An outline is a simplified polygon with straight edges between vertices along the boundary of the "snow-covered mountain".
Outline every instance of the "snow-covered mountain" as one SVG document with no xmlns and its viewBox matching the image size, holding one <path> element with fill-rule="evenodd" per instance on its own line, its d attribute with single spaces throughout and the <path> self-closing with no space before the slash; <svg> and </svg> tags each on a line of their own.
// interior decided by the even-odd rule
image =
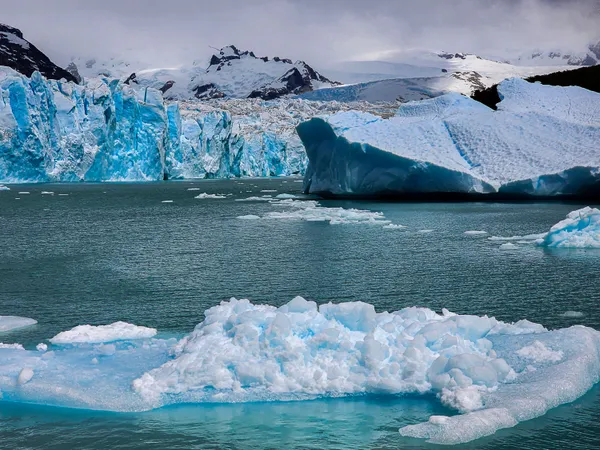
<svg viewBox="0 0 600 450">
<path fill-rule="evenodd" d="M 133 87 L 158 89 L 164 92 L 166 98 L 176 100 L 207 100 L 219 98 L 259 98 L 267 100 L 308 92 L 323 87 L 331 87 L 340 84 L 323 76 L 303 61 L 293 62 L 289 59 L 274 57 L 258 57 L 251 51 L 242 51 L 232 45 L 223 48 L 209 60 L 208 67 L 199 62 L 172 68 L 148 68 L 139 63 L 127 62 L 119 58 L 111 58 L 107 60 L 98 60 L 94 58 L 72 58 L 70 67 L 84 78 L 107 77 L 120 79 Z"/>
<path fill-rule="evenodd" d="M 600 64 L 600 41 L 592 43 L 584 50 L 579 52 L 566 52 L 558 50 L 548 51 L 537 50 L 531 53 L 524 54 L 510 61 L 515 65 L 544 66 L 560 65 L 579 66 L 591 66 Z"/>
<path fill-rule="evenodd" d="M 33 72 L 38 71 L 47 78 L 59 80 L 63 78 L 69 81 L 77 81 L 73 75 L 55 64 L 43 53 L 32 44 L 24 38 L 23 33 L 18 29 L 4 24 L 0 24 L 0 66 L 6 66 L 26 76 L 31 76 Z"/>
<path fill-rule="evenodd" d="M 484 58 L 471 54 L 461 53 L 436 52 L 421 50 L 392 51 L 372 56 L 380 59 L 345 62 L 331 66 L 330 72 L 347 84 L 340 86 L 313 91 L 302 95 L 305 99 L 325 101 L 358 101 L 381 102 L 399 101 L 404 102 L 432 98 L 446 93 L 453 92 L 469 95 L 478 90 L 484 89 L 512 77 L 526 77 L 554 72 L 563 69 L 573 69 L 573 66 L 520 66 Z"/>
</svg>

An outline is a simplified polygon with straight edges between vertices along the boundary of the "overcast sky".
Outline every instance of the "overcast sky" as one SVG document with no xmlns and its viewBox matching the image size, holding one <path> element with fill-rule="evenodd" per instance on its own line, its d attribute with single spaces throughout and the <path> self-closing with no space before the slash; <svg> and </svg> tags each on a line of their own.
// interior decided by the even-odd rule
<svg viewBox="0 0 600 450">
<path fill-rule="evenodd" d="M 234 44 L 240 48 L 254 50 L 257 55 L 278 56 L 304 60 L 316 65 L 325 66 L 332 61 L 358 59 L 370 54 L 408 48 L 471 52 L 486 56 L 507 57 L 533 48 L 554 49 L 579 49 L 594 38 L 600 39 L 600 0 L 212 0 L 2 0 L 2 21 L 21 29 L 27 38 L 57 62 L 65 65 L 71 55 L 84 56 L 119 56 L 159 67 L 174 66 L 208 58 L 215 50 L 209 48 Z"/>
</svg>

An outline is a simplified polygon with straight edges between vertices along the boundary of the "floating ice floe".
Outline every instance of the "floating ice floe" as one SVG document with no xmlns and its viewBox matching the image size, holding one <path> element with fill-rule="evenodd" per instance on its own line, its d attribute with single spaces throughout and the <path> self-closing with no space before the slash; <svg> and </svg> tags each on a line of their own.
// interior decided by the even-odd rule
<svg viewBox="0 0 600 450">
<path fill-rule="evenodd" d="M 390 223 L 391 224 L 384 225 L 383 228 L 386 229 L 405 229 L 408 227 L 403 225 Z"/>
<path fill-rule="evenodd" d="M 567 311 L 562 314 L 562 317 L 569 318 L 581 318 L 585 316 L 585 314 L 581 312 L 577 311 Z"/>
<path fill-rule="evenodd" d="M 260 216 L 254 215 L 241 215 L 243 216 L 238 216 L 237 219 L 246 220 L 260 220 L 261 218 Z"/>
<path fill-rule="evenodd" d="M 21 191 L 23 192 L 18 192 L 19 195 L 28 195 L 31 193 L 27 191 Z"/>
<path fill-rule="evenodd" d="M 568 214 L 566 219 L 554 225 L 544 237 L 539 239 L 537 244 L 549 248 L 600 248 L 600 210 L 595 208 L 585 207 Z"/>
<path fill-rule="evenodd" d="M 283 193 L 276 196 L 277 199 L 298 199 L 303 197 L 297 195 L 285 193 Z"/>
<path fill-rule="evenodd" d="M 496 236 L 487 238 L 492 241 L 515 241 L 522 244 L 535 244 L 542 247 L 551 248 L 587 248 L 589 249 L 600 248 L 600 210 L 595 208 L 587 207 L 569 213 L 566 219 L 556 224 L 546 233 L 532 234 L 521 236 L 502 237 Z M 513 247 L 504 244 L 500 248 L 509 249 L 518 247 L 513 244 Z"/>
<path fill-rule="evenodd" d="M 10 191 L 10 188 L 5 185 L 0 184 L 0 191 Z"/>
<path fill-rule="evenodd" d="M 259 191 L 262 193 L 274 193 L 278 191 L 275 189 L 266 189 Z"/>
<path fill-rule="evenodd" d="M 435 231 L 431 229 L 421 229 L 423 230 L 418 230 L 418 234 L 419 233 L 425 234 L 432 233 Z"/>
<path fill-rule="evenodd" d="M 124 322 L 117 322 L 107 325 L 94 326 L 90 325 L 82 325 L 75 327 L 71 330 L 62 332 L 50 339 L 51 344 L 67 344 L 90 343 L 104 343 L 122 340 L 143 339 L 151 338 L 157 334 L 157 329 L 138 326 Z"/>
<path fill-rule="evenodd" d="M 307 221 L 328 222 L 333 225 L 336 224 L 370 224 L 385 225 L 391 222 L 385 219 L 383 213 L 356 209 L 347 209 L 339 207 L 332 208 L 328 207 L 320 206 L 317 201 L 299 201 L 290 199 L 271 203 L 273 206 L 290 208 L 285 211 L 276 211 L 267 213 L 264 217 L 265 219 L 280 220 L 300 220 Z"/>
<path fill-rule="evenodd" d="M 195 187 L 190 187 L 192 188 L 188 188 L 187 191 L 199 191 L 202 189 Z"/>
<path fill-rule="evenodd" d="M 519 248 L 518 246 L 512 243 L 505 243 L 501 245 L 500 245 L 499 249 L 502 250 L 514 250 Z"/>
<path fill-rule="evenodd" d="M 489 234 L 485 231 L 481 230 L 470 230 L 463 233 L 466 235 L 474 235 L 472 236 L 480 235 L 484 235 Z"/>
<path fill-rule="evenodd" d="M 196 199 L 225 199 L 227 195 L 223 194 L 216 194 L 202 193 L 194 197 Z"/>
<path fill-rule="evenodd" d="M 166 204 L 170 203 L 172 203 L 175 201 L 171 200 L 164 200 L 160 202 L 163 203 L 168 203 Z"/>
<path fill-rule="evenodd" d="M 43 191 L 42 190 L 41 195 L 54 195 L 54 192 L 48 191 Z"/>
<path fill-rule="evenodd" d="M 298 297 L 281 307 L 253 304 L 247 300 L 231 299 L 205 311 L 203 321 L 188 335 L 179 341 L 150 338 L 107 343 L 107 333 L 101 331 L 102 338 L 76 338 L 81 334 L 76 327 L 65 341 L 81 345 L 62 346 L 46 352 L 8 348 L 0 350 L 0 388 L 3 400 L 116 411 L 141 411 L 176 403 L 209 402 L 285 401 L 370 394 L 382 395 L 433 394 L 445 405 L 460 412 L 452 416 L 433 416 L 426 422 L 401 428 L 400 434 L 446 444 L 466 442 L 544 414 L 547 410 L 579 398 L 600 379 L 600 332 L 581 326 L 551 331 L 525 320 L 510 324 L 485 316 L 456 315 L 445 310 L 440 314 L 425 308 L 406 308 L 399 311 L 377 313 L 372 305 L 360 302 L 319 305 Z M 103 327 L 83 326 L 98 331 Z"/>
<path fill-rule="evenodd" d="M 0 332 L 5 332 L 37 324 L 36 320 L 29 318 L 22 317 L 16 316 L 0 316 Z"/>
<path fill-rule="evenodd" d="M 245 198 L 237 199 L 234 201 L 241 202 L 260 202 L 271 201 L 273 200 L 271 196 L 263 196 L 261 197 L 255 196 Z"/>
</svg>

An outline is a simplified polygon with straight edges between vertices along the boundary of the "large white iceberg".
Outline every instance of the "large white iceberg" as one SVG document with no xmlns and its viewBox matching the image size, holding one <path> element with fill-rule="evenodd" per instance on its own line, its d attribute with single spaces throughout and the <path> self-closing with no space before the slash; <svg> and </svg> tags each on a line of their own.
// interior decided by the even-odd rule
<svg viewBox="0 0 600 450">
<path fill-rule="evenodd" d="M 480 193 L 527 194 L 540 196 L 589 194 L 600 191 L 600 94 L 577 87 L 556 87 L 529 83 L 519 79 L 510 79 L 500 84 L 498 88 L 502 100 L 496 112 L 469 98 L 456 94 L 448 94 L 432 99 L 402 105 L 395 116 L 387 119 L 361 112 L 341 112 L 325 118 L 316 118 L 300 124 L 297 129 L 308 153 L 309 165 L 305 179 L 306 193 L 365 196 L 372 195 L 429 193 Z"/>
<path fill-rule="evenodd" d="M 445 310 L 440 314 L 428 309 L 413 307 L 394 312 L 377 313 L 372 305 L 360 302 L 322 305 L 298 297 L 280 307 L 254 304 L 247 300 L 230 299 L 206 311 L 204 320 L 188 335 L 179 341 L 150 338 L 110 343 L 71 342 L 69 346 L 51 346 L 45 351 L 28 351 L 15 347 L 0 347 L 0 388 L 2 400 L 115 411 L 140 411 L 183 402 L 229 402 L 307 400 L 316 398 L 374 394 L 380 395 L 435 394 L 443 404 L 457 411 L 456 416 L 432 416 L 427 422 L 401 428 L 401 434 L 444 443 L 466 442 L 541 415 L 549 409 L 575 400 L 600 380 L 600 332 L 581 326 L 552 331 L 525 320 L 510 325 L 492 318 L 453 314 Z"/>
</svg>

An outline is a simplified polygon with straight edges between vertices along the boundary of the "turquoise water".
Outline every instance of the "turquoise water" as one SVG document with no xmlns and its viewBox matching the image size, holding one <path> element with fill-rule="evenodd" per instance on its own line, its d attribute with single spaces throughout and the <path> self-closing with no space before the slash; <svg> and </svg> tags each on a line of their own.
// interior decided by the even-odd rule
<svg viewBox="0 0 600 450">
<path fill-rule="evenodd" d="M 491 315 L 508 322 L 526 318 L 554 329 L 580 323 L 600 330 L 597 304 L 600 299 L 600 253 L 593 251 L 545 251 L 529 245 L 508 253 L 484 236 L 464 236 L 466 230 L 486 230 L 490 236 L 508 236 L 544 232 L 568 212 L 585 205 L 553 203 L 490 204 L 482 203 L 436 204 L 403 204 L 323 200 L 323 205 L 361 208 L 384 212 L 386 218 L 409 227 L 400 231 L 365 225 L 329 225 L 321 222 L 243 221 L 235 218 L 244 214 L 264 214 L 274 209 L 267 203 L 235 202 L 236 198 L 272 194 L 262 190 L 299 193 L 301 184 L 291 179 L 123 184 L 14 186 L 7 192 L 0 192 L 0 314 L 33 317 L 40 323 L 33 327 L 0 335 L 0 342 L 19 342 L 28 347 L 81 323 L 101 324 L 121 320 L 158 328 L 162 335 L 183 336 L 202 320 L 204 310 L 231 296 L 280 306 L 298 294 L 321 303 L 362 300 L 374 304 L 379 312 L 416 305 L 465 314 Z M 303 402 L 221 405 L 186 405 L 137 414 L 102 413 L 27 405 L 0 403 L 0 447 L 5 448 L 417 448 L 428 444 L 401 437 L 397 431 L 401 426 L 426 420 L 431 414 L 450 414 L 433 398 L 364 397 Z M 598 387 L 573 404 L 559 407 L 542 417 L 465 446 L 471 448 L 589 448 L 600 446 L 600 393 Z M 193 197 L 200 192 L 234 194 L 224 200 L 198 200 Z M 581 311 L 583 318 L 565 318 L 565 311 Z M 416 233 L 422 229 L 435 230 L 427 234 Z M 53 191 L 55 195 L 41 195 L 41 191 Z"/>
</svg>

